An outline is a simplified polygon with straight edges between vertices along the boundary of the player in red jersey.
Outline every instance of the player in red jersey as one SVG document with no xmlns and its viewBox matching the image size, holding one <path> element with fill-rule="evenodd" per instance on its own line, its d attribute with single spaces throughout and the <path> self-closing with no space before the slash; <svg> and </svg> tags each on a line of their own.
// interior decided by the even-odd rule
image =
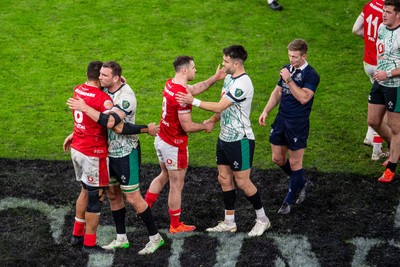
<svg viewBox="0 0 400 267">
<path fill-rule="evenodd" d="M 376 45 L 378 28 L 382 22 L 382 11 L 384 0 L 372 0 L 365 4 L 361 13 L 358 17 L 353 26 L 352 32 L 358 36 L 364 39 L 364 60 L 363 58 L 364 69 L 367 75 L 370 79 L 371 83 L 374 83 L 373 75 L 377 69 L 377 50 Z M 373 139 L 381 139 L 377 133 L 373 129 L 369 126 L 364 140 L 364 144 L 371 146 L 373 145 Z M 377 160 L 382 157 L 386 157 L 387 153 L 382 152 L 380 144 L 374 148 L 371 159 Z"/>
<path fill-rule="evenodd" d="M 218 67 L 216 74 L 211 77 L 207 80 L 191 86 L 186 83 L 195 79 L 196 70 L 193 58 L 188 56 L 180 56 L 175 59 L 173 64 L 175 71 L 175 77 L 171 79 L 167 80 L 163 93 L 162 112 L 160 124 L 160 130 L 155 141 L 155 147 L 161 168 L 161 172 L 151 183 L 147 193 L 145 199 L 151 207 L 157 199 L 159 194 L 168 181 L 170 186 L 168 198 L 168 203 L 170 219 L 170 233 L 189 232 L 195 230 L 195 226 L 191 225 L 187 225 L 180 221 L 182 193 L 184 183 L 184 179 L 188 165 L 188 132 L 196 132 L 203 131 L 210 132 L 212 129 L 212 123 L 193 123 L 191 117 L 192 105 L 180 104 L 176 101 L 175 96 L 178 92 L 187 92 L 187 90 L 196 95 L 207 89 L 217 81 L 223 79 L 225 75 L 224 71 Z"/>
<path fill-rule="evenodd" d="M 106 128 L 98 124 L 82 112 L 77 110 L 73 110 L 74 124 L 73 138 L 71 144 L 71 156 L 75 171 L 77 181 L 81 182 L 81 191 L 76 203 L 76 215 L 71 243 L 76 244 L 81 243 L 83 238 L 83 252 L 90 253 L 99 251 L 105 251 L 96 245 L 96 233 L 99 222 L 100 213 L 104 197 L 104 192 L 109 183 L 108 161 L 108 157 Z M 102 112 L 113 108 L 113 101 L 107 94 L 100 89 L 99 74 L 103 63 L 99 61 L 92 61 L 88 66 L 86 75 L 88 80 L 86 83 L 76 86 L 74 90 L 74 97 L 78 97 L 82 99 L 90 106 Z M 64 151 L 68 148 L 64 145 Z"/>
</svg>

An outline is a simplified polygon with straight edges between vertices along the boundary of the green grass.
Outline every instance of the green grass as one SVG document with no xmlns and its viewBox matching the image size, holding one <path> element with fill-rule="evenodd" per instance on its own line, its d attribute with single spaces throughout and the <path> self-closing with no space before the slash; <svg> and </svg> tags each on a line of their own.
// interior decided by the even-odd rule
<svg viewBox="0 0 400 267">
<path fill-rule="evenodd" d="M 321 81 L 317 91 L 311 118 L 311 132 L 304 160 L 305 168 L 316 168 L 323 171 L 346 171 L 376 175 L 380 170 L 380 165 L 369 160 L 371 149 L 361 145 L 366 131 L 367 96 L 371 86 L 362 69 L 363 41 L 351 33 L 351 28 L 365 1 L 305 1 L 283 0 L 284 12 L 272 12 L 266 5 L 266 1 L 216 1 L 174 0 L 126 1 L 57 0 L 41 1 L 22 0 L 3 2 L 0 8 L 0 56 L 2 60 L 0 71 L 1 97 L 1 132 L 0 157 L 9 158 L 70 160 L 70 155 L 62 153 L 62 142 L 72 129 L 72 116 L 65 103 L 74 86 L 85 81 L 85 70 L 89 60 L 117 60 L 123 68 L 123 73 L 136 94 L 138 102 L 137 123 L 146 123 L 159 120 L 161 109 L 161 93 L 166 79 L 173 76 L 172 60 L 177 56 L 185 54 L 194 56 L 198 72 L 195 82 L 208 78 L 222 60 L 222 48 L 234 44 L 241 44 L 248 50 L 249 56 L 245 68 L 254 82 L 255 92 L 251 119 L 256 136 L 256 149 L 254 164 L 256 168 L 272 168 L 270 145 L 268 141 L 269 127 L 262 128 L 258 124 L 258 117 L 278 79 L 279 71 L 282 65 L 288 62 L 286 45 L 295 38 L 303 38 L 309 42 L 308 62 L 320 73 Z M 219 126 L 210 134 L 200 133 L 190 134 L 190 165 L 195 166 L 214 166 L 215 142 L 217 138 Z M 157 163 L 151 137 L 142 135 L 143 163 Z M 219 98 L 221 81 L 198 98 L 216 102 Z M 202 121 L 212 115 L 208 112 L 194 109 L 193 115 L 194 121 Z M 270 125 L 277 111 L 267 120 Z"/>
</svg>

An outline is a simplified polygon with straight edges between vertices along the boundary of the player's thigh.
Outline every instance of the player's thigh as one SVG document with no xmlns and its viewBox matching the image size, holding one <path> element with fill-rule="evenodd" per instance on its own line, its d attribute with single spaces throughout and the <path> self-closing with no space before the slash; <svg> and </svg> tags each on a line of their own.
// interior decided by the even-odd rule
<svg viewBox="0 0 400 267">
<path fill-rule="evenodd" d="M 271 144 L 272 157 L 272 161 L 278 165 L 281 166 L 285 164 L 287 159 L 287 154 L 288 150 L 287 146 L 284 146 Z"/>
<path fill-rule="evenodd" d="M 222 187 L 223 191 L 227 191 L 233 189 L 234 187 L 233 172 L 230 166 L 231 165 L 223 165 L 219 164 L 218 167 L 218 180 L 220 184 Z"/>
<path fill-rule="evenodd" d="M 376 125 L 380 125 L 382 122 L 386 112 L 386 108 L 384 104 L 378 104 L 368 103 L 368 124 L 373 126 Z"/>
<path fill-rule="evenodd" d="M 234 171 L 233 174 L 235 181 L 237 184 L 239 188 L 241 188 L 246 187 L 250 182 L 251 184 L 250 175 L 251 169 L 246 169 L 248 170 L 238 171 Z"/>
</svg>

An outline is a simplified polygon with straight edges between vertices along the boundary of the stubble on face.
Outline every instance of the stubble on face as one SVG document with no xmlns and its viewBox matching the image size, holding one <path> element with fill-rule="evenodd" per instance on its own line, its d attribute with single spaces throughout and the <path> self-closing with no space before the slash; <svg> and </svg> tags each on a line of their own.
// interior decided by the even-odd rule
<svg viewBox="0 0 400 267">
<path fill-rule="evenodd" d="M 113 85 L 112 80 L 112 70 L 109 68 L 101 68 L 100 73 L 100 78 L 99 76 L 100 84 L 101 86 L 107 88 L 111 87 Z"/>
</svg>

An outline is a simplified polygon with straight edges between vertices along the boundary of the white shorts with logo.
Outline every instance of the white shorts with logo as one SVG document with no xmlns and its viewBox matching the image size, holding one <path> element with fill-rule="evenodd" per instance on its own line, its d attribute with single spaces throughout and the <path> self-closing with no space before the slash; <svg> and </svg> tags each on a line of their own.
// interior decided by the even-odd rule
<svg viewBox="0 0 400 267">
<path fill-rule="evenodd" d="M 184 169 L 188 167 L 188 161 L 189 155 L 187 146 L 179 147 L 173 146 L 165 142 L 158 136 L 156 136 L 154 144 L 159 161 L 165 165 L 168 170 L 173 170 Z"/>
<path fill-rule="evenodd" d="M 92 156 L 88 156 L 72 148 L 71 149 L 71 155 L 73 164 L 75 170 L 76 180 L 84 183 L 89 186 L 96 187 L 104 187 L 109 185 L 108 157 L 101 158 Z"/>
</svg>

